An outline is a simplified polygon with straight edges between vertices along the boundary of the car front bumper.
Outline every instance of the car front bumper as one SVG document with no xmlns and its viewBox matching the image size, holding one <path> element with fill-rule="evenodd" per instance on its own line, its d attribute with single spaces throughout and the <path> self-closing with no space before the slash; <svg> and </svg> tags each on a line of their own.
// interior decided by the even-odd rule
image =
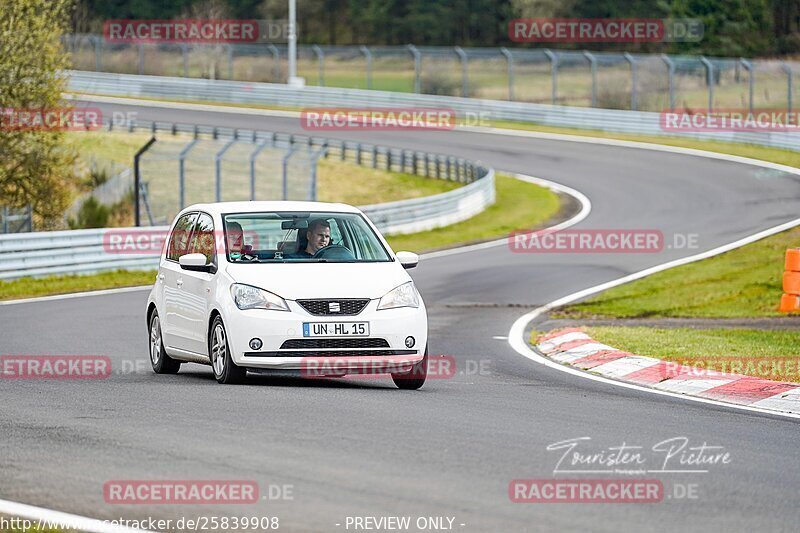
<svg viewBox="0 0 800 533">
<path fill-rule="evenodd" d="M 297 371 L 311 375 L 334 375 L 397 372 L 404 372 L 423 359 L 427 343 L 427 317 L 424 303 L 417 308 L 404 308 L 377 310 L 378 300 L 371 300 L 362 312 L 356 315 L 312 315 L 293 301 L 287 301 L 291 311 L 255 310 L 240 310 L 234 306 L 227 309 L 223 316 L 228 334 L 229 346 L 234 363 L 247 368 Z M 369 322 L 369 332 L 368 339 L 384 339 L 389 346 L 374 348 L 352 347 L 344 348 L 312 348 L 288 349 L 282 348 L 284 342 L 295 339 L 311 340 L 303 335 L 303 322 Z M 262 345 L 257 351 L 250 348 L 250 341 L 255 338 L 261 339 Z M 413 337 L 415 342 L 411 348 L 406 346 L 406 337 Z"/>
</svg>

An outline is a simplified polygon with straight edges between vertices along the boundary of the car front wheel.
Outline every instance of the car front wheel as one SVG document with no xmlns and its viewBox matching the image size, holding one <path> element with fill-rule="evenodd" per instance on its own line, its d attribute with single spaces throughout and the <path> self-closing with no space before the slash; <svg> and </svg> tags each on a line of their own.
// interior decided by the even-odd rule
<svg viewBox="0 0 800 533">
<path fill-rule="evenodd" d="M 417 390 L 423 386 L 427 378 L 428 358 L 428 349 L 426 345 L 424 356 L 422 360 L 414 364 L 411 371 L 403 373 L 392 373 L 392 378 L 396 386 L 401 389 L 408 390 Z"/>
<path fill-rule="evenodd" d="M 154 311 L 150 319 L 150 359 L 153 370 L 158 374 L 175 374 L 180 370 L 181 362 L 175 360 L 168 356 L 165 352 L 160 324 L 160 320 L 158 314 Z"/>
<path fill-rule="evenodd" d="M 238 366 L 233 362 L 230 351 L 225 328 L 222 320 L 220 316 L 216 316 L 212 324 L 209 336 L 209 348 L 210 358 L 214 375 L 217 381 L 222 384 L 231 384 L 240 383 L 244 381 L 246 377 L 246 369 Z"/>
</svg>

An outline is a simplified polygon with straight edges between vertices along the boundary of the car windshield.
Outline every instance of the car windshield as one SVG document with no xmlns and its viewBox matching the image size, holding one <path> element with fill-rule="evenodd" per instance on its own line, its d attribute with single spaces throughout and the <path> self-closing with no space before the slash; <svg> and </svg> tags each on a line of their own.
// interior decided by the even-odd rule
<svg viewBox="0 0 800 533">
<path fill-rule="evenodd" d="M 261 212 L 227 214 L 223 216 L 227 257 L 230 262 L 239 263 L 314 262 L 366 262 L 391 261 L 389 254 L 374 231 L 360 214 L 327 212 Z"/>
</svg>

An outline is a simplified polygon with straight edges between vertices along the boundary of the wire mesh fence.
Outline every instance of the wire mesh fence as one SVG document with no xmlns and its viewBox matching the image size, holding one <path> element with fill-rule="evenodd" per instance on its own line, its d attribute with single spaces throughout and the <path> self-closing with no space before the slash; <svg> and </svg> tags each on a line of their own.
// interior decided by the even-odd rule
<svg viewBox="0 0 800 533">
<path fill-rule="evenodd" d="M 323 157 L 384 170 L 454 181 L 467 185 L 487 173 L 479 163 L 456 157 L 349 141 L 273 132 L 159 122 L 110 122 L 106 124 L 108 134 L 146 131 L 152 133 L 153 141 L 134 163 L 139 173 L 139 220 L 150 225 L 168 224 L 180 210 L 189 205 L 210 202 L 248 200 L 317 200 L 317 163 Z"/>
<path fill-rule="evenodd" d="M 657 111 L 667 108 L 762 108 L 792 109 L 799 97 L 796 79 L 800 72 L 800 63 L 793 61 L 591 52 L 570 50 L 396 46 L 390 47 L 299 45 L 297 71 L 310 85 L 458 96 L 603 108 Z M 263 82 L 285 83 L 287 74 L 287 48 L 282 45 L 138 43 L 107 43 L 98 35 L 69 35 L 64 37 L 65 46 L 72 52 L 74 67 L 79 70 Z"/>
</svg>

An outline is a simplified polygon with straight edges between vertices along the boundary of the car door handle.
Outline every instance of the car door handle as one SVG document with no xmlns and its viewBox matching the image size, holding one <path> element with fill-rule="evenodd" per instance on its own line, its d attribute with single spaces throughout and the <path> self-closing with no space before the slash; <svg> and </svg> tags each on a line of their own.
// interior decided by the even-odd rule
<svg viewBox="0 0 800 533">
<path fill-rule="evenodd" d="M 178 288 L 181 288 L 183 284 L 184 283 L 182 279 L 178 279 L 176 282 Z"/>
</svg>

